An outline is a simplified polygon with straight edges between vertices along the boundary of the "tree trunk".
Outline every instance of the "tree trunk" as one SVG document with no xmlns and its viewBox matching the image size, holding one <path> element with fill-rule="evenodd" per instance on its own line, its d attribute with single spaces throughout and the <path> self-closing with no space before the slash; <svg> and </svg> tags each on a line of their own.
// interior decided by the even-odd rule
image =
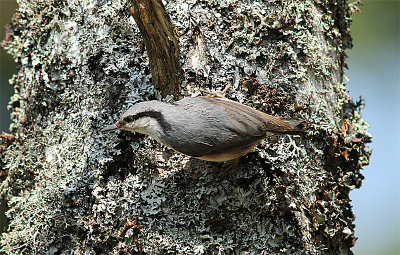
<svg viewBox="0 0 400 255">
<path fill-rule="evenodd" d="M 348 192 L 361 186 L 361 168 L 367 164 L 370 153 L 365 145 L 370 139 L 360 114 L 362 102 L 353 103 L 347 93 L 344 81 L 345 49 L 351 46 L 349 31 L 351 9 L 345 1 L 219 1 L 179 0 L 166 2 L 166 10 L 180 35 L 180 60 L 184 73 L 181 88 L 169 90 L 182 94 L 163 97 L 162 86 L 154 91 L 149 63 L 143 39 L 125 1 L 49 0 L 34 1 L 22 0 L 11 24 L 11 33 L 4 45 L 17 61 L 20 71 L 11 79 L 16 91 L 9 105 L 12 115 L 11 135 L 2 134 L 0 152 L 0 168 L 9 175 L 1 184 L 2 197 L 8 200 L 10 224 L 1 241 L 5 254 L 224 254 L 350 254 L 355 241 L 353 219 Z M 309 123 L 309 132 L 304 136 L 270 138 L 261 142 L 254 151 L 241 159 L 234 172 L 226 177 L 217 174 L 229 164 L 208 162 L 177 154 L 145 136 L 128 132 L 101 134 L 97 130 L 116 121 L 121 113 L 137 102 L 156 98 L 160 100 L 199 95 L 199 89 L 220 90 L 228 84 L 233 85 L 226 97 L 276 116 L 303 118 Z"/>
</svg>

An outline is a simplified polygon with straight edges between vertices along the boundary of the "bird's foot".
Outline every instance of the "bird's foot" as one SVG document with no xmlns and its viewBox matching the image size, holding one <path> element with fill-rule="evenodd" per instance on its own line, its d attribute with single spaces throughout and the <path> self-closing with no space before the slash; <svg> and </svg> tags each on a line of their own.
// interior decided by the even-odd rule
<svg viewBox="0 0 400 255">
<path fill-rule="evenodd" d="M 219 97 L 223 98 L 225 97 L 224 95 L 231 86 L 231 85 L 228 84 L 222 91 L 211 92 L 211 91 L 200 89 L 201 92 L 205 93 L 210 95 L 210 97 Z"/>
<path fill-rule="evenodd" d="M 224 170 L 219 173 L 218 174 L 219 177 L 223 177 L 228 175 L 232 173 L 233 171 L 234 170 L 235 170 L 239 163 L 239 159 L 241 158 L 235 158 L 237 159 L 233 159 Z"/>
</svg>

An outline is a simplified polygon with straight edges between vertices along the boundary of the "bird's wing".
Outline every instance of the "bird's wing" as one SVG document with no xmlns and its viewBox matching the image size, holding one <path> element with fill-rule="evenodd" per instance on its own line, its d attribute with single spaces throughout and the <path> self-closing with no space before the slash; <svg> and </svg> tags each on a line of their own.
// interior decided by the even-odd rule
<svg viewBox="0 0 400 255">
<path fill-rule="evenodd" d="M 229 126 L 232 130 L 234 132 L 240 135 L 257 136 L 267 136 L 272 133 L 286 133 L 296 129 L 294 126 L 283 120 L 273 116 L 269 115 L 245 105 L 233 101 L 225 98 L 217 97 L 213 98 L 209 97 L 208 100 L 219 106 L 223 108 L 228 115 L 230 120 Z"/>
<path fill-rule="evenodd" d="M 233 149 L 244 148 L 247 150 L 249 146 L 254 146 L 259 140 L 277 133 L 284 133 L 285 131 L 292 130 L 293 126 L 279 119 L 256 110 L 252 108 L 224 98 L 203 96 L 205 97 L 200 97 L 186 98 L 174 103 L 192 115 L 183 119 L 184 116 L 176 116 L 176 121 L 185 122 L 188 126 L 193 125 L 190 129 L 194 131 L 183 136 L 173 135 L 177 139 L 166 142 L 174 149 L 189 156 L 198 157 L 206 155 L 219 154 Z M 188 128 L 184 128 L 178 133 L 181 134 L 187 132 Z M 196 127 L 195 123 L 203 123 Z M 199 131 L 195 128 L 203 128 Z M 189 123 L 191 119 L 193 123 Z M 193 107 L 197 109 L 190 109 Z"/>
</svg>

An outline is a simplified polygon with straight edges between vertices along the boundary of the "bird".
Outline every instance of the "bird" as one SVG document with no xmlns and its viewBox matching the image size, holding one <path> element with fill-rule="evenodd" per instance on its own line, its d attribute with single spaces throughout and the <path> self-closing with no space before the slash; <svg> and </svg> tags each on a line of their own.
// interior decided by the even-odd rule
<svg viewBox="0 0 400 255">
<path fill-rule="evenodd" d="M 100 132 L 107 132 L 117 130 L 123 130 L 141 133 L 151 137 L 160 143 L 180 153 L 202 160 L 220 162 L 236 159 L 252 151 L 259 142 L 267 137 L 285 135 L 300 135 L 305 133 L 305 121 L 300 119 L 286 119 L 270 115 L 219 95 L 209 96 L 186 97 L 176 102 L 168 103 L 155 100 L 137 103 L 124 112 L 116 123 L 105 127 Z"/>
</svg>

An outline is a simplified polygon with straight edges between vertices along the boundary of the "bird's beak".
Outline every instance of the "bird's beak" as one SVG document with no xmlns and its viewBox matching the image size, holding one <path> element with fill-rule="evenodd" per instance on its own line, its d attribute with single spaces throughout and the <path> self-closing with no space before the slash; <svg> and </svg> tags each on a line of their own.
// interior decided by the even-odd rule
<svg viewBox="0 0 400 255">
<path fill-rule="evenodd" d="M 104 127 L 104 128 L 99 131 L 101 132 L 107 132 L 114 131 L 120 129 L 120 127 L 115 124 L 110 125 Z"/>
</svg>

